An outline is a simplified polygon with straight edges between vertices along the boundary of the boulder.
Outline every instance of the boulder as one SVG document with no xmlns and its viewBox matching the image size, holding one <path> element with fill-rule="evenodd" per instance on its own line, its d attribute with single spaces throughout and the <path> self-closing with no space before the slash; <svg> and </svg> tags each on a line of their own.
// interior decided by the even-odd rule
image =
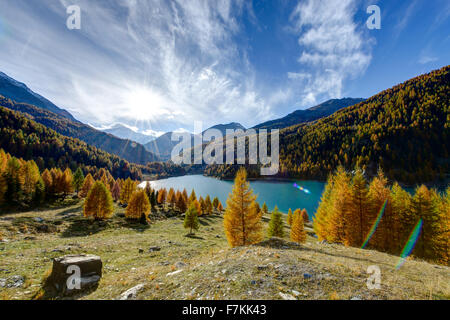
<svg viewBox="0 0 450 320">
<path fill-rule="evenodd" d="M 53 265 L 52 272 L 46 281 L 45 288 L 56 291 L 56 293 L 64 296 L 68 296 L 80 293 L 84 291 L 96 288 L 102 276 L 102 262 L 99 256 L 82 254 L 80 255 L 67 255 L 53 260 Z M 80 275 L 79 286 L 77 285 L 77 268 L 79 268 Z"/>
</svg>

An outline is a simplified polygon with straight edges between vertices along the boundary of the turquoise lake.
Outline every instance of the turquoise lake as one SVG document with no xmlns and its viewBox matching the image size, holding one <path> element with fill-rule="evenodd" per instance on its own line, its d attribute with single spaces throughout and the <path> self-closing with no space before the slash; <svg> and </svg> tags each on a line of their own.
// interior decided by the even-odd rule
<svg viewBox="0 0 450 320">
<path fill-rule="evenodd" d="M 270 211 L 276 206 L 283 212 L 287 213 L 290 207 L 294 210 L 298 208 L 302 209 L 306 209 L 310 217 L 313 216 L 318 206 L 325 184 L 324 182 L 314 181 L 291 180 L 287 181 L 250 181 L 251 188 L 258 197 L 257 200 L 261 206 L 265 201 Z M 194 188 L 198 198 L 200 196 L 206 197 L 209 194 L 212 200 L 216 195 L 225 207 L 226 200 L 232 189 L 233 181 L 224 181 L 213 178 L 200 175 L 191 175 L 187 176 L 177 177 L 150 182 L 152 187 L 157 190 L 163 188 L 179 190 L 182 191 L 185 187 L 189 195 Z M 294 187 L 294 183 L 311 191 L 308 194 Z M 146 186 L 144 182 L 141 186 Z"/>
</svg>

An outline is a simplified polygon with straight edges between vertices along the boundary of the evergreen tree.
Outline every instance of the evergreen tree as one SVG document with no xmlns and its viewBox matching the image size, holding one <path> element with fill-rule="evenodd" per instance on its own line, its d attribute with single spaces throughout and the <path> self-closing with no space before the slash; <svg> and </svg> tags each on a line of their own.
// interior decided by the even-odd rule
<svg viewBox="0 0 450 320">
<path fill-rule="evenodd" d="M 307 238 L 307 237 L 306 233 L 304 229 L 304 225 L 303 214 L 298 210 L 296 210 L 293 219 L 290 236 L 291 241 L 299 243 L 305 243 Z"/>
<path fill-rule="evenodd" d="M 52 194 L 53 186 L 53 180 L 49 170 L 45 169 L 43 173 L 42 172 L 42 177 L 45 187 L 45 192 L 47 196 L 51 194 Z"/>
<path fill-rule="evenodd" d="M 140 189 L 134 192 L 131 197 L 129 203 L 127 207 L 125 216 L 129 219 L 133 219 L 140 220 L 143 224 L 147 224 L 147 218 L 151 211 L 151 207 L 150 202 L 146 194 L 145 190 Z"/>
<path fill-rule="evenodd" d="M 198 213 L 196 208 L 194 204 L 191 204 L 185 215 L 184 226 L 185 229 L 190 229 L 190 233 L 188 234 L 192 235 L 193 234 L 193 230 L 198 230 L 199 228 Z"/>
<path fill-rule="evenodd" d="M 23 194 L 21 188 L 20 178 L 21 164 L 17 158 L 11 157 L 7 162 L 6 169 L 4 175 L 6 180 L 7 188 L 6 187 L 5 201 L 11 203 L 20 204 L 22 200 Z"/>
<path fill-rule="evenodd" d="M 205 214 L 206 209 L 206 205 L 204 200 L 202 196 L 201 195 L 199 199 L 200 207 L 199 216 L 201 216 Z"/>
<path fill-rule="evenodd" d="M 92 217 L 96 220 L 101 220 L 111 218 L 114 210 L 112 197 L 110 191 L 106 188 L 102 182 L 98 181 L 93 185 L 86 198 L 83 212 L 85 217 Z"/>
<path fill-rule="evenodd" d="M 261 241 L 262 237 L 261 232 L 262 228 L 260 216 L 258 214 L 256 204 L 256 197 L 253 193 L 247 180 L 247 171 L 242 167 L 237 173 L 232 191 L 227 200 L 227 206 L 224 217 L 224 227 L 228 242 L 231 247 L 250 245 Z"/>
<path fill-rule="evenodd" d="M 276 205 L 271 215 L 271 218 L 269 224 L 268 231 L 268 235 L 270 238 L 273 237 L 278 237 L 283 238 L 284 236 L 284 228 L 282 216 L 281 212 L 279 211 L 277 206 Z"/>
<path fill-rule="evenodd" d="M 83 185 L 85 177 L 82 170 L 79 166 L 73 176 L 73 187 L 76 193 L 78 194 L 80 190 L 80 189 Z"/>
</svg>

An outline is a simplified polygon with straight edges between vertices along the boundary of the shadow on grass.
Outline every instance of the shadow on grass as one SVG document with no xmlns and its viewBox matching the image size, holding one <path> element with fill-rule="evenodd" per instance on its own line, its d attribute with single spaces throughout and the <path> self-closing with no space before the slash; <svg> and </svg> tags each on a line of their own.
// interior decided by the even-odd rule
<svg viewBox="0 0 450 320">
<path fill-rule="evenodd" d="M 189 234 L 185 235 L 185 237 L 198 240 L 206 240 L 202 237 L 198 236 L 194 234 Z"/>
<path fill-rule="evenodd" d="M 134 220 L 129 220 L 119 217 L 115 217 L 109 220 L 104 220 L 98 221 L 90 219 L 80 217 L 75 219 L 71 219 L 69 225 L 61 234 L 62 238 L 78 237 L 82 237 L 91 235 L 96 234 L 108 229 L 116 229 L 121 227 L 135 230 L 137 232 L 143 232 L 150 228 L 150 224 L 143 224 L 138 221 Z"/>
<path fill-rule="evenodd" d="M 369 262 L 373 264 L 379 264 L 377 265 L 384 264 L 379 261 L 374 261 L 370 259 L 366 258 L 362 258 L 336 253 L 331 253 L 331 252 L 319 249 L 310 248 L 297 243 L 285 241 L 284 239 L 278 238 L 272 238 L 253 245 L 263 247 L 284 250 L 293 250 L 313 252 L 331 256 L 341 258 L 349 259 L 358 261 Z"/>
</svg>

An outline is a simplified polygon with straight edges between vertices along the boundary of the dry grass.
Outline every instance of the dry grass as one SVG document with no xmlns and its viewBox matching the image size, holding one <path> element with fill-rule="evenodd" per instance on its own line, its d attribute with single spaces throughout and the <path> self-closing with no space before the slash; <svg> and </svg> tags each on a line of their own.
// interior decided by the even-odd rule
<svg viewBox="0 0 450 320">
<path fill-rule="evenodd" d="M 124 291 L 144 282 L 145 287 L 139 295 L 139 299 L 281 299 L 280 292 L 292 295 L 299 299 L 350 299 L 356 297 L 364 299 L 450 299 L 450 271 L 448 267 L 438 266 L 421 261 L 408 260 L 400 270 L 394 269 L 399 257 L 377 252 L 340 246 L 319 244 L 314 237 L 308 237 L 308 243 L 302 246 L 280 245 L 254 246 L 230 249 L 224 236 L 222 216 L 200 217 L 201 228 L 195 237 L 186 237 L 181 218 L 177 217 L 152 222 L 148 227 L 135 223 L 131 223 L 118 216 L 123 213 L 123 208 L 116 208 L 117 215 L 108 222 L 92 222 L 83 218 L 80 203 L 69 207 L 0 216 L 0 231 L 8 242 L 0 243 L 0 278 L 7 279 L 15 275 L 24 276 L 26 284 L 18 288 L 0 288 L 0 299 L 29 299 L 39 296 L 43 276 L 51 267 L 51 259 L 67 254 L 84 253 L 100 255 L 104 264 L 103 277 L 97 290 L 77 299 L 115 299 Z M 381 290 L 369 290 L 366 285 L 367 269 L 372 264 L 381 268 Z M 149 252 L 150 246 L 159 246 L 161 251 Z M 170 274 L 181 269 L 179 273 Z"/>
</svg>

